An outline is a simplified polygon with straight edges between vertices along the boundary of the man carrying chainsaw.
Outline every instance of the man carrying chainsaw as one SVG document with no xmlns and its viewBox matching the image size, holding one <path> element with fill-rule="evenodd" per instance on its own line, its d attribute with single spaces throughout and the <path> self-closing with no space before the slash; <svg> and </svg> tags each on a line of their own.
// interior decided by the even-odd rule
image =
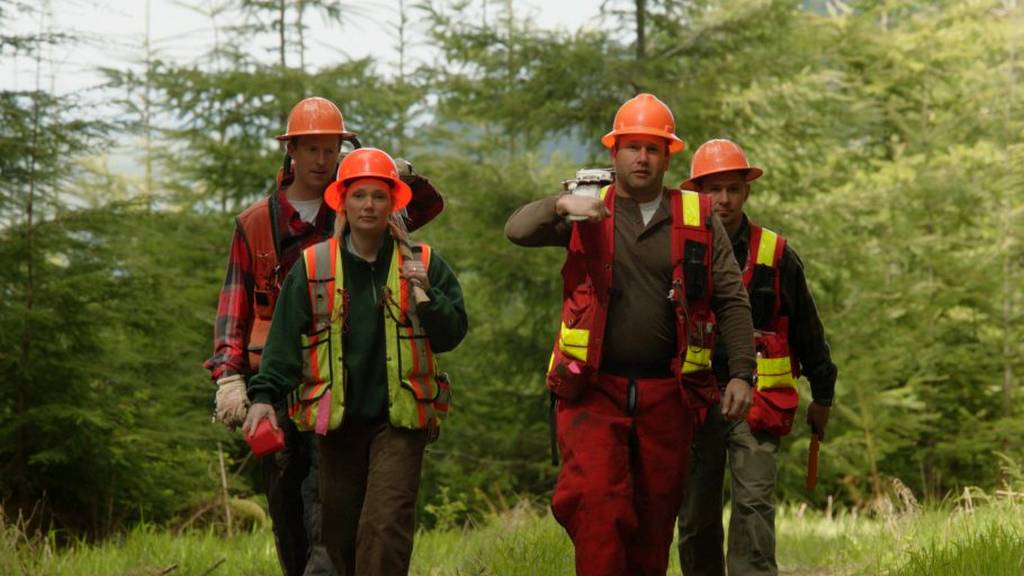
<svg viewBox="0 0 1024 576">
<path fill-rule="evenodd" d="M 250 380 L 249 395 L 253 403 L 242 430 L 247 433 L 265 418 L 278 427 L 289 417 L 301 431 L 314 430 L 319 438 L 323 542 L 341 576 L 398 576 L 407 573 L 413 544 L 415 507 L 425 446 L 438 435 L 441 420 L 447 414 L 450 396 L 447 376 L 437 370 L 436 354 L 453 350 L 467 334 L 467 319 L 460 285 L 446 262 L 427 245 L 411 243 L 400 214 L 413 196 L 409 186 L 400 180 L 392 157 L 377 148 L 361 148 L 349 153 L 339 165 L 337 179 L 325 192 L 324 202 L 339 215 L 334 237 L 305 249 L 283 283 L 258 374 Z M 279 417 L 272 405 L 287 399 L 288 416 Z"/>
<path fill-rule="evenodd" d="M 803 266 L 797 254 L 781 235 L 750 221 L 742 210 L 750 194 L 750 182 L 762 176 L 763 170 L 750 166 L 742 149 L 730 140 L 718 139 L 704 143 L 693 155 L 690 177 L 680 187 L 711 196 L 715 212 L 729 234 L 735 259 L 741 268 L 751 305 L 757 354 L 757 381 L 753 405 L 745 421 L 727 421 L 713 411 L 696 434 L 687 496 L 679 515 L 679 557 L 684 576 L 776 575 L 774 523 L 774 494 L 780 438 L 790 432 L 798 402 L 796 380 L 802 372 L 810 381 L 813 400 L 808 407 L 807 420 L 813 434 L 824 439 L 837 374 L 818 312 L 805 280 Z M 727 559 L 723 553 L 723 479 L 727 460 L 731 474 L 732 507 Z M 729 361 L 733 353 L 727 345 L 716 347 L 712 363 L 719 382 L 724 383 L 729 375 Z"/>
<path fill-rule="evenodd" d="M 334 212 L 323 205 L 322 194 L 334 176 L 342 143 L 347 140 L 358 146 L 355 134 L 346 131 L 340 109 L 325 98 L 311 97 L 298 102 L 290 112 L 286 133 L 276 138 L 286 143 L 286 153 L 275 194 L 257 201 L 239 215 L 230 249 L 227 273 L 220 295 L 215 327 L 213 356 L 205 363 L 218 387 L 216 397 L 216 417 L 232 430 L 243 423 L 247 411 L 246 380 L 256 373 L 282 279 L 300 256 L 303 249 L 330 237 L 334 228 Z M 316 443 L 312 434 L 301 434 L 282 417 L 286 449 L 261 459 L 262 474 L 282 572 L 287 576 L 335 573 L 319 541 L 320 509 L 319 505 Z M 427 180 L 412 174 L 411 167 L 404 163 L 406 178 L 414 190 L 410 227 L 421 225 L 441 211 L 441 198 Z M 279 414 L 285 415 L 285 405 L 279 404 Z"/>
<path fill-rule="evenodd" d="M 722 222 L 712 213 L 710 199 L 696 193 L 664 188 L 663 179 L 671 157 L 685 146 L 674 133 L 674 118 L 669 108 L 652 94 L 641 94 L 622 104 L 603 143 L 609 149 L 616 173 L 602 187 L 593 185 L 592 174 L 582 174 L 573 193 L 538 200 L 520 208 L 509 219 L 504 230 L 511 241 L 522 246 L 558 246 L 567 248 L 560 329 L 548 369 L 547 385 L 556 397 L 557 442 L 564 459 L 553 496 L 552 509 L 556 520 L 566 529 L 575 547 L 577 575 L 665 575 L 677 513 L 682 500 L 691 439 L 704 414 L 718 402 L 718 391 L 711 368 L 711 352 L 716 329 L 730 349 L 729 382 L 720 401 L 723 417 L 741 420 L 750 406 L 755 362 L 749 306 Z"/>
</svg>

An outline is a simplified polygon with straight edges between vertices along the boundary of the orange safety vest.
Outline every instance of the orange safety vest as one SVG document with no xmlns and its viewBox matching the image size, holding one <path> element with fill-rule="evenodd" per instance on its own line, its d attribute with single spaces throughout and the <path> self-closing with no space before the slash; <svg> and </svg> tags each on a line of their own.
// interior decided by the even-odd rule
<svg viewBox="0 0 1024 576">
<path fill-rule="evenodd" d="M 235 221 L 248 247 L 253 269 L 254 284 L 251 296 L 253 303 L 253 316 L 250 324 L 246 350 L 250 373 L 258 370 L 262 350 L 266 340 L 277 297 L 280 291 L 281 273 L 276 238 L 276 223 L 273 209 L 276 205 L 276 201 L 272 203 L 270 198 L 263 198 L 252 205 L 240 214 Z"/>
<path fill-rule="evenodd" d="M 789 317 L 781 314 L 781 300 L 779 263 L 783 254 L 786 242 L 783 237 L 770 230 L 751 223 L 747 260 L 744 267 L 743 282 L 750 296 L 754 320 L 758 380 L 753 404 L 748 414 L 747 421 L 752 431 L 763 431 L 781 437 L 790 433 L 799 401 L 796 383 L 799 373 L 799 361 L 791 354 L 788 339 Z"/>
<path fill-rule="evenodd" d="M 561 324 L 547 372 L 547 385 L 554 394 L 563 399 L 576 399 L 596 378 L 600 367 L 611 287 L 614 256 L 614 223 L 615 185 L 602 188 L 601 195 L 612 216 L 600 222 L 578 222 L 574 224 L 562 275 L 564 279 Z M 713 228 L 710 197 L 692 191 L 668 190 L 672 219 L 672 246 L 673 278 L 669 298 L 675 304 L 677 350 L 670 366 L 677 379 L 696 392 L 709 404 L 717 401 L 717 388 L 711 366 L 714 332 L 714 316 L 710 304 L 713 290 L 712 261 Z"/>
</svg>

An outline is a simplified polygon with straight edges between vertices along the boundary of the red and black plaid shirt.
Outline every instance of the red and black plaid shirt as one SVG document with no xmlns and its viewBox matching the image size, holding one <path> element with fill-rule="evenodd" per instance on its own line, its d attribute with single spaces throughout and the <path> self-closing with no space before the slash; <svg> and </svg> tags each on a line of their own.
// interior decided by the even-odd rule
<svg viewBox="0 0 1024 576">
<path fill-rule="evenodd" d="M 220 293 L 214 336 L 214 354 L 203 365 L 211 371 L 212 380 L 216 380 L 230 372 L 245 374 L 255 372 L 259 367 L 248 367 L 247 347 L 250 327 L 254 314 L 253 301 L 254 275 L 251 254 L 240 227 L 236 226 L 231 246 L 225 280 Z M 281 271 L 280 279 L 286 276 L 305 248 L 329 238 L 333 231 L 334 213 L 326 204 L 322 204 L 313 224 L 302 221 L 297 211 L 287 200 L 283 191 L 278 191 L 276 199 L 277 213 L 279 260 Z M 276 202 L 271 202 L 272 209 Z"/>
</svg>

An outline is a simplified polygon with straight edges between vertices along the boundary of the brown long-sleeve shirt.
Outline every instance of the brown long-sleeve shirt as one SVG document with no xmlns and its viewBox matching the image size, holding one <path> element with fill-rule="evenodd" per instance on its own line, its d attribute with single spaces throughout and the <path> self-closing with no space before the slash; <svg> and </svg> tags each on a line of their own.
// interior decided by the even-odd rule
<svg viewBox="0 0 1024 576">
<path fill-rule="evenodd" d="M 654 216 L 645 227 L 637 201 L 620 196 L 615 201 L 615 241 L 611 296 L 602 357 L 603 361 L 628 364 L 656 364 L 669 362 L 676 352 L 676 337 L 674 313 L 668 297 L 672 280 L 671 243 L 671 212 L 666 191 Z M 715 215 L 712 254 L 713 294 L 711 304 L 716 315 L 721 340 L 729 349 L 729 372 L 733 375 L 742 372 L 752 373 L 756 366 L 749 302 L 728 236 L 719 218 Z M 512 214 L 506 224 L 505 234 L 514 243 L 527 247 L 550 246 L 568 247 L 572 224 L 558 216 L 555 207 L 558 195 L 528 203 Z"/>
</svg>

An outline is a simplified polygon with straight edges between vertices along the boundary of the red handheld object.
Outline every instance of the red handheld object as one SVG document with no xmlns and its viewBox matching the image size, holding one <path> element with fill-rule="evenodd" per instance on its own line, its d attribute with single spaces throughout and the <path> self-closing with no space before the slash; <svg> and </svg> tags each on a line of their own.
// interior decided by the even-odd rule
<svg viewBox="0 0 1024 576">
<path fill-rule="evenodd" d="M 284 448 L 285 444 L 283 431 L 279 429 L 274 429 L 269 419 L 263 418 L 257 425 L 254 432 L 245 439 L 250 446 L 254 455 L 259 457 L 274 453 Z"/>
<path fill-rule="evenodd" d="M 807 491 L 814 491 L 817 483 L 819 450 L 820 444 L 819 435 L 816 433 L 812 433 L 808 457 L 806 484 Z"/>
</svg>

